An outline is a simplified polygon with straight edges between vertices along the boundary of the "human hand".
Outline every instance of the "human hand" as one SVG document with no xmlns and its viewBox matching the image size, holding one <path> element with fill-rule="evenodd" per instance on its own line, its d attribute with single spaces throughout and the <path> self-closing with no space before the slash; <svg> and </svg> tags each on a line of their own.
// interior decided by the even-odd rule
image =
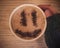
<svg viewBox="0 0 60 48">
<path fill-rule="evenodd" d="M 57 10 L 53 7 L 50 5 L 38 5 L 44 12 L 46 14 L 46 18 L 47 17 L 53 16 L 52 15 L 57 13 Z"/>
</svg>

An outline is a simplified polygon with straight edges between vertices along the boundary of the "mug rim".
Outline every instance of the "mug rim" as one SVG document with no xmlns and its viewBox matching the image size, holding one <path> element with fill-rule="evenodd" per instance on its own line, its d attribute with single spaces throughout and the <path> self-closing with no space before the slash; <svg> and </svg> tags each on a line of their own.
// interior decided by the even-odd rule
<svg viewBox="0 0 60 48">
<path fill-rule="evenodd" d="M 11 31 L 14 36 L 17 36 L 15 37 L 23 41 L 33 41 L 39 39 L 44 33 L 46 29 L 47 25 L 46 15 L 45 14 L 42 9 L 37 6 L 38 5 L 30 4 L 23 4 L 19 6 L 14 9 L 13 10 L 10 15 L 9 20 L 9 26 Z M 45 19 L 45 25 L 43 31 L 35 38 L 29 40 L 25 39 L 22 38 L 15 34 L 12 28 L 11 23 L 11 19 L 13 15 L 19 8 L 24 7 L 25 6 L 30 6 L 35 7 L 41 11 Z"/>
</svg>

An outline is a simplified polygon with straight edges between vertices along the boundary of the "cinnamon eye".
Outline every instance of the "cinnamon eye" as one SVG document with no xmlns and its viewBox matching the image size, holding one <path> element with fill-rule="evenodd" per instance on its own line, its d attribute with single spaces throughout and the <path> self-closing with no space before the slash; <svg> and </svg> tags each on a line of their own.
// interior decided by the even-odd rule
<svg viewBox="0 0 60 48">
<path fill-rule="evenodd" d="M 36 11 L 34 9 L 31 14 L 31 15 L 35 17 L 36 15 Z"/>
<path fill-rule="evenodd" d="M 26 21 L 27 23 L 26 16 L 24 9 L 21 13 L 21 17 L 22 17 L 20 24 L 21 22 L 23 26 L 27 26 L 27 25 Z"/>
<path fill-rule="evenodd" d="M 37 13 L 34 9 L 31 14 L 33 23 L 34 26 L 37 26 L 36 20 L 37 20 L 36 12 Z"/>
</svg>

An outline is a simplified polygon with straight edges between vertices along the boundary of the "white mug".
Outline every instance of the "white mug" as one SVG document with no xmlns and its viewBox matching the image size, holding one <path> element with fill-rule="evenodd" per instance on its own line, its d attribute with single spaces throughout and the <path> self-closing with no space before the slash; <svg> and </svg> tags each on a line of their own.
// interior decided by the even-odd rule
<svg viewBox="0 0 60 48">
<path fill-rule="evenodd" d="M 32 41 L 36 40 L 41 37 L 44 33 L 46 29 L 47 25 L 46 16 L 41 8 L 36 5 L 32 4 L 23 4 L 19 6 L 14 9 L 10 15 L 9 21 L 9 25 L 10 29 L 14 36 L 15 36 L 19 39 L 23 41 Z M 15 14 L 13 13 L 16 13 L 18 9 L 22 8 L 23 7 L 25 6 L 30 6 L 38 9 L 41 13 L 44 19 L 44 23 L 45 21 L 44 26 L 44 27 L 41 33 L 36 37 L 32 39 L 27 40 L 29 39 L 24 39 L 20 37 L 17 35 L 16 34 L 13 30 L 13 28 L 11 24 L 13 15 Z M 16 24 L 17 24 L 17 23 L 16 22 Z"/>
</svg>

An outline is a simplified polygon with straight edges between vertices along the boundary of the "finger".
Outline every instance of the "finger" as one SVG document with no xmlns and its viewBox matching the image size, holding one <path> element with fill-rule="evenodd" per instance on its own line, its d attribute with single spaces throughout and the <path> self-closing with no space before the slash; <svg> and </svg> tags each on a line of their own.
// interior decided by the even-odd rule
<svg viewBox="0 0 60 48">
<path fill-rule="evenodd" d="M 45 12 L 46 16 L 47 17 L 53 16 L 52 15 L 52 11 L 51 13 L 50 6 L 52 5 L 37 5 Z"/>
<path fill-rule="evenodd" d="M 57 12 L 57 11 L 53 6 L 49 5 L 37 5 L 44 11 L 47 9 L 49 9 L 52 14 L 56 14 Z"/>
<path fill-rule="evenodd" d="M 46 17 L 48 17 L 52 16 L 52 13 L 47 9 L 45 12 Z"/>
<path fill-rule="evenodd" d="M 45 13 L 45 10 L 49 8 L 50 5 L 38 5 Z"/>
<path fill-rule="evenodd" d="M 50 8 L 48 7 L 52 5 L 37 5 L 41 8 L 45 8 L 43 9 Z"/>
<path fill-rule="evenodd" d="M 38 5 L 39 7 L 43 8 L 47 8 L 52 5 Z"/>
</svg>

